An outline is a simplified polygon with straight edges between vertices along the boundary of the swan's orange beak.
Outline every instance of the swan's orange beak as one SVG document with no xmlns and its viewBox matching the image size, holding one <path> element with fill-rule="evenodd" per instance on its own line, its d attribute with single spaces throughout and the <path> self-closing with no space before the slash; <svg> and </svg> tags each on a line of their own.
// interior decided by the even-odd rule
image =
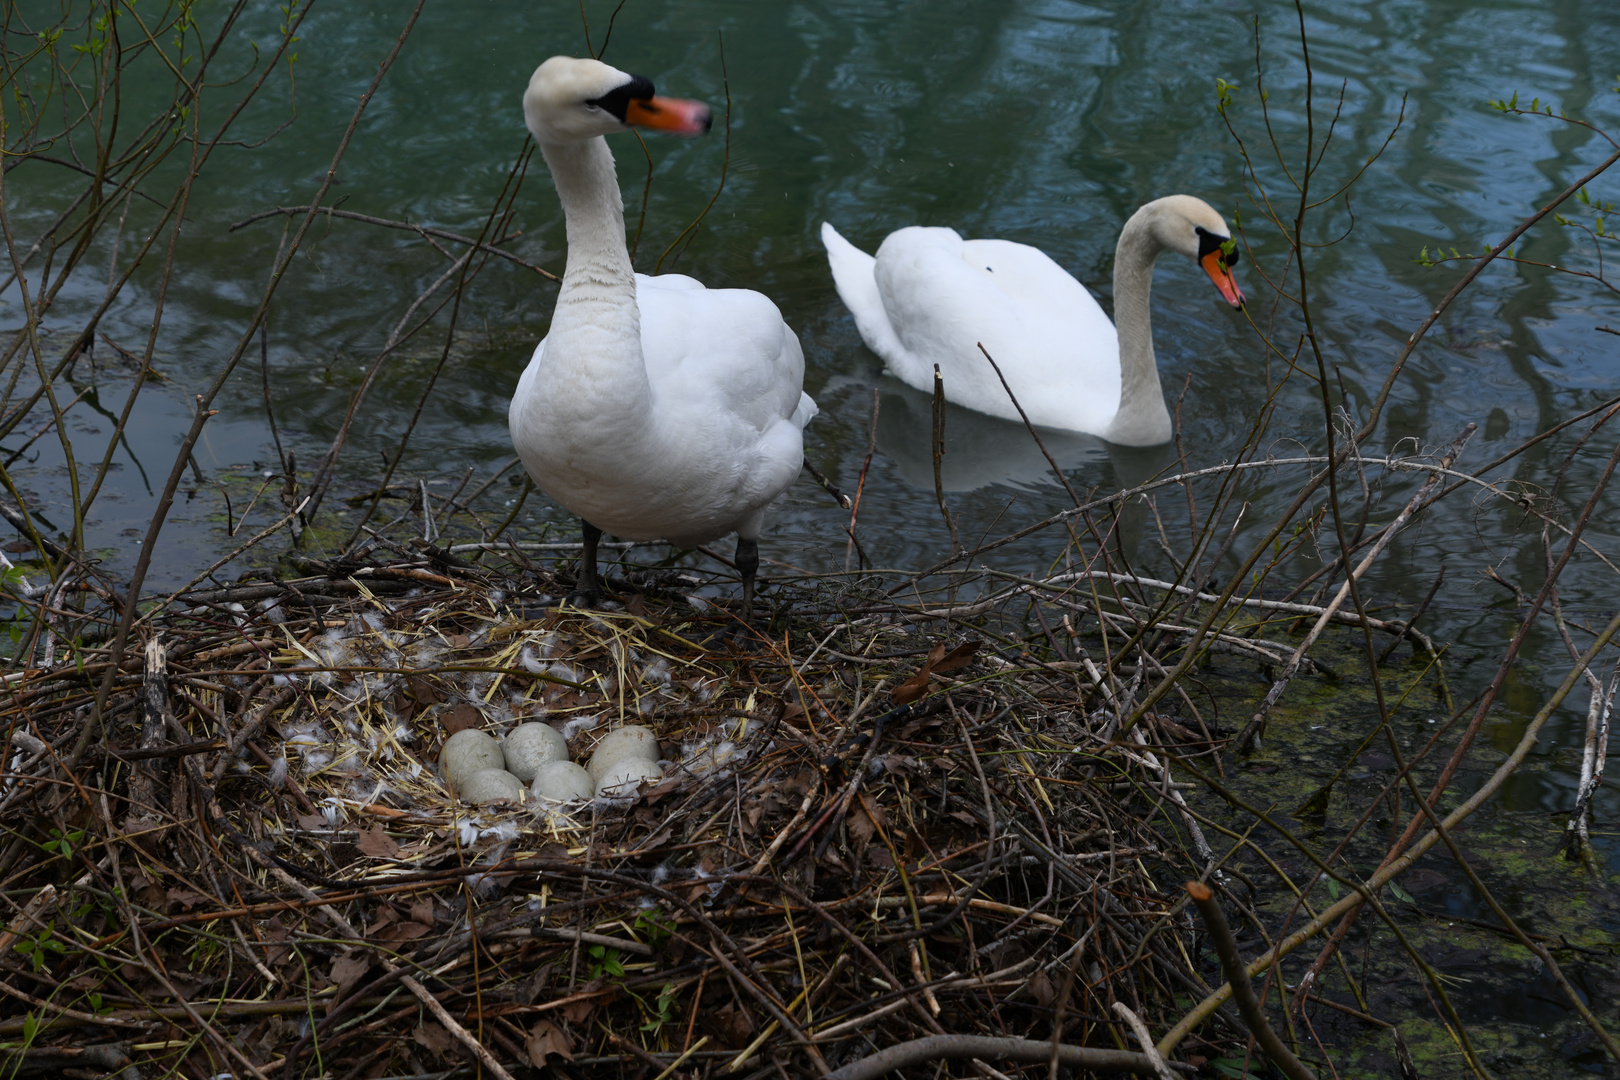
<svg viewBox="0 0 1620 1080">
<path fill-rule="evenodd" d="M 707 134 L 712 124 L 712 115 L 708 106 L 698 101 L 658 97 L 631 100 L 626 107 L 625 116 L 626 124 L 688 136 Z"/>
<path fill-rule="evenodd" d="M 1199 260 L 1200 264 L 1218 290 L 1231 307 L 1240 309 L 1244 306 L 1245 299 L 1233 276 L 1229 265 L 1221 248 L 1216 248 L 1206 254 Z"/>
</svg>

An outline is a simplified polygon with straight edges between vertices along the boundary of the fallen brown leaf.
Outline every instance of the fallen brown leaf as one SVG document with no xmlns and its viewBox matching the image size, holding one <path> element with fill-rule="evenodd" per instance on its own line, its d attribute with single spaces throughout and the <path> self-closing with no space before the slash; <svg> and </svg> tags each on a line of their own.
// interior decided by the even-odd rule
<svg viewBox="0 0 1620 1080">
<path fill-rule="evenodd" d="M 374 824 L 359 830 L 358 846 L 361 853 L 372 857 L 397 858 L 400 852 L 399 845 L 389 837 L 381 825 Z"/>
<path fill-rule="evenodd" d="M 754 1033 L 755 1025 L 751 1016 L 745 1008 L 739 1008 L 735 1002 L 727 1002 L 724 1006 L 701 1014 L 700 1023 L 704 1030 L 723 1045 L 735 1049 L 746 1046 Z"/>
<path fill-rule="evenodd" d="M 525 1040 L 525 1047 L 534 1068 L 544 1067 L 548 1056 L 557 1056 L 566 1061 L 571 1061 L 573 1057 L 573 1041 L 560 1027 L 548 1020 L 542 1018 L 532 1026 Z"/>
<path fill-rule="evenodd" d="M 864 806 L 858 806 L 847 818 L 847 829 L 851 844 L 851 853 L 856 864 L 859 865 L 864 852 L 876 831 L 876 825 L 866 812 Z"/>
<path fill-rule="evenodd" d="M 467 728 L 481 728 L 483 724 L 483 715 L 474 705 L 463 703 L 442 711 L 438 716 L 447 737 Z"/>
<path fill-rule="evenodd" d="M 328 1002 L 328 1013 L 350 994 L 353 988 L 366 974 L 372 966 L 372 957 L 369 953 L 358 950 L 350 950 L 333 960 L 330 977 L 337 989 Z"/>
<path fill-rule="evenodd" d="M 167 899 L 171 905 L 180 905 L 184 910 L 189 912 L 199 903 L 209 899 L 204 895 L 194 891 L 177 888 L 169 888 L 166 893 Z"/>
<path fill-rule="evenodd" d="M 891 693 L 891 700 L 897 705 L 911 704 L 926 694 L 930 688 L 932 675 L 958 669 L 968 664 L 981 645 L 980 641 L 975 640 L 962 643 L 947 651 L 943 643 L 937 644 L 930 650 L 921 668 L 912 676 L 897 686 Z"/>
<path fill-rule="evenodd" d="M 426 1021 L 415 1030 L 412 1036 L 415 1042 L 427 1048 L 438 1056 L 443 1057 L 453 1044 L 453 1038 L 448 1031 L 435 1021 Z"/>
<path fill-rule="evenodd" d="M 1056 993 L 1049 979 L 1043 970 L 1037 969 L 1028 984 L 1031 995 L 1043 1007 L 1050 1006 L 1056 998 Z"/>
<path fill-rule="evenodd" d="M 943 654 L 939 660 L 933 664 L 932 669 L 933 673 L 945 673 L 967 666 L 982 644 L 980 640 L 970 640 L 962 643 Z"/>
<path fill-rule="evenodd" d="M 425 708 L 432 705 L 442 703 L 444 699 L 430 679 L 424 676 L 409 676 L 406 680 L 407 693 L 413 698 L 417 708 Z"/>
<path fill-rule="evenodd" d="M 385 903 L 379 906 L 375 919 L 367 928 L 367 936 L 374 937 L 383 929 L 399 921 L 397 912 Z"/>
<path fill-rule="evenodd" d="M 577 1026 L 585 1025 L 600 1006 L 609 1003 L 614 995 L 603 995 L 586 998 L 561 1007 L 558 1011 L 571 1024 Z M 600 987 L 602 980 L 593 980 L 582 988 L 581 992 L 588 992 Z"/>
<path fill-rule="evenodd" d="M 930 685 L 930 667 L 926 664 L 917 673 L 894 688 L 890 696 L 895 705 L 909 705 L 925 695 Z"/>
</svg>

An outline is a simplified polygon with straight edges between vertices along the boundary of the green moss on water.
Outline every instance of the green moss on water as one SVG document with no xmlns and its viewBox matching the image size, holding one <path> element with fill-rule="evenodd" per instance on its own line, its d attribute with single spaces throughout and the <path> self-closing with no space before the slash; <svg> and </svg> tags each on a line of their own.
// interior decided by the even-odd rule
<svg viewBox="0 0 1620 1080">
<path fill-rule="evenodd" d="M 1442 843 L 1382 892 L 1381 900 L 1414 951 L 1436 972 L 1482 1062 L 1499 1077 L 1551 1077 L 1604 1068 L 1602 1047 L 1534 956 L 1506 932 Z M 1328 633 L 1313 651 L 1327 672 L 1296 677 L 1272 712 L 1258 753 L 1225 755 L 1226 785 L 1236 796 L 1262 809 L 1322 857 L 1337 848 L 1396 772 L 1358 632 Z M 1499 797 L 1486 804 L 1453 833 L 1470 866 L 1518 926 L 1545 943 L 1566 975 L 1599 1014 L 1611 1020 L 1620 994 L 1620 913 L 1614 901 L 1615 875 L 1594 873 L 1562 857 L 1566 814 L 1507 809 Z M 1363 910 L 1341 952 L 1346 967 L 1329 963 L 1317 992 L 1397 1025 L 1421 1077 L 1469 1075 L 1457 1038 L 1443 1020 L 1434 991 L 1387 925 Z M 1401 757 L 1410 762 L 1449 715 L 1439 671 L 1403 648 L 1381 672 Z M 1395 1041 L 1388 1029 L 1315 1005 L 1310 1019 L 1343 1077 L 1398 1076 Z M 1229 736 L 1246 725 L 1270 685 L 1269 673 L 1221 657 L 1197 674 L 1214 720 Z M 1511 718 L 1535 712 L 1543 699 L 1522 696 L 1518 711 L 1504 703 L 1493 711 L 1494 741 L 1481 737 L 1441 801 L 1444 815 L 1486 781 L 1524 729 Z M 1387 797 L 1347 845 L 1340 866 L 1362 877 L 1371 874 L 1413 810 L 1411 791 L 1402 786 L 1397 823 Z M 1294 894 L 1250 851 L 1231 861 L 1256 888 L 1251 905 L 1272 935 L 1305 921 Z M 1310 882 L 1310 907 L 1319 910 L 1345 894 L 1343 886 L 1316 880 L 1316 866 L 1263 825 L 1251 835 L 1298 887 Z M 1427 794 L 1464 724 L 1459 722 L 1413 772 L 1419 791 Z M 1254 824 L 1211 792 L 1193 795 L 1195 807 L 1236 833 Z M 1305 972 L 1327 939 L 1321 935 L 1282 962 L 1283 976 L 1292 987 Z M 1251 932 L 1240 943 L 1246 956 L 1259 954 L 1267 945 Z M 1344 967 L 1362 988 L 1361 1004 L 1349 991 Z M 1218 853 L 1232 845 L 1231 837 L 1210 837 Z M 1532 673 L 1519 673 L 1520 689 L 1537 685 Z M 1530 776 L 1543 765 L 1534 760 L 1520 767 Z"/>
</svg>

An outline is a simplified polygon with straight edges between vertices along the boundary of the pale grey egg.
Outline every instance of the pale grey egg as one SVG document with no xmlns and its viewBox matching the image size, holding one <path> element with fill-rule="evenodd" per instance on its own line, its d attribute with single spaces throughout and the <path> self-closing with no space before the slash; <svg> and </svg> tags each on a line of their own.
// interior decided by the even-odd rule
<svg viewBox="0 0 1620 1080">
<path fill-rule="evenodd" d="M 540 767 L 534 778 L 531 790 L 538 799 L 561 802 L 589 799 L 594 795 L 594 785 L 588 772 L 582 767 L 570 761 L 560 760 L 546 763 Z"/>
<path fill-rule="evenodd" d="M 547 763 L 568 760 L 568 744 L 559 731 L 544 723 L 526 723 L 520 725 L 508 734 L 502 744 L 506 769 L 526 783 L 532 781 L 541 767 Z"/>
<path fill-rule="evenodd" d="M 476 772 L 487 769 L 504 769 L 505 759 L 499 743 L 485 731 L 469 728 L 454 733 L 445 741 L 440 757 L 440 765 L 445 779 L 451 788 L 460 791 L 465 780 Z"/>
<path fill-rule="evenodd" d="M 456 789 L 463 803 L 479 805 L 497 803 L 519 803 L 523 801 L 526 789 L 524 785 L 517 777 L 503 769 L 495 768 L 486 768 L 473 773 Z"/>
<path fill-rule="evenodd" d="M 595 793 L 599 797 L 616 799 L 632 797 L 637 794 L 644 782 L 657 783 L 662 777 L 661 769 L 655 761 L 647 760 L 634 756 L 625 756 L 610 765 L 598 776 Z"/>
<path fill-rule="evenodd" d="M 638 725 L 625 725 L 611 731 L 598 742 L 587 767 L 592 778 L 599 784 L 604 773 L 621 759 L 630 758 L 647 762 L 656 762 L 661 756 L 658 740 L 651 730 Z"/>
</svg>

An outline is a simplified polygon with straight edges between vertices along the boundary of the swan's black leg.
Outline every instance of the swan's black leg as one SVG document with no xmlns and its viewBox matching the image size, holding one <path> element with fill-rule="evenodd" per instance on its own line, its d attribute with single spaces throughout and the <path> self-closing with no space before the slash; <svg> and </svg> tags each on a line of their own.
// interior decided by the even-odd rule
<svg viewBox="0 0 1620 1080">
<path fill-rule="evenodd" d="M 576 586 L 568 601 L 576 607 L 587 608 L 595 607 L 600 599 L 600 584 L 597 568 L 597 556 L 598 544 L 602 536 L 602 531 L 582 518 L 583 549 L 576 577 Z"/>
<path fill-rule="evenodd" d="M 758 541 L 739 536 L 736 547 L 735 564 L 741 576 L 744 602 L 743 621 L 751 624 L 755 591 L 755 580 L 759 562 Z"/>
</svg>

